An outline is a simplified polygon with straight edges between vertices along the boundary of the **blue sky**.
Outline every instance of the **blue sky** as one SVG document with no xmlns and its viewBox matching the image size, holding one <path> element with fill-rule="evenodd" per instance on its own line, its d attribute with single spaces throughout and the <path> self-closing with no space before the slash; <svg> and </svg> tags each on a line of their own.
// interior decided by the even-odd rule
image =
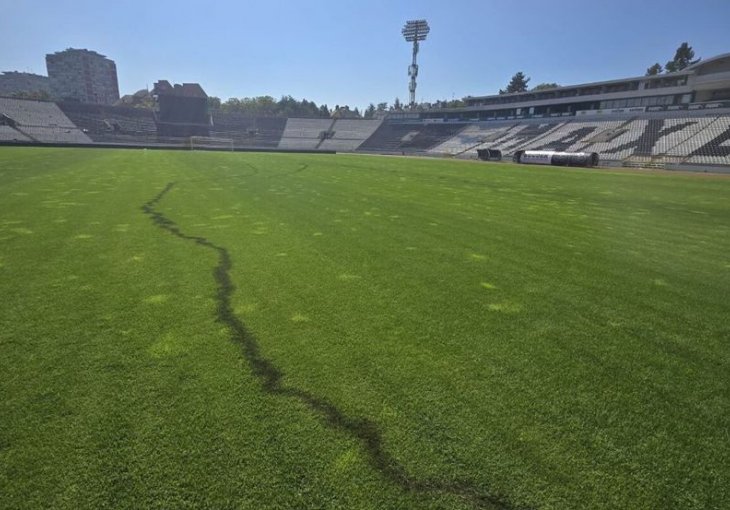
<svg viewBox="0 0 730 510">
<path fill-rule="evenodd" d="M 103 0 L 0 0 L 0 33 L 5 34 L 0 49 L 0 71 L 17 70 L 45 74 L 45 54 L 71 47 L 93 49 L 116 60 L 121 93 L 131 93 L 160 79 L 200 82 L 208 93 L 222 98 L 288 94 L 322 103 L 363 107 L 371 102 L 407 100 L 410 48 L 399 32 L 407 19 L 428 18 L 432 32 L 421 48 L 417 100 L 424 101 L 494 93 L 519 69 L 532 78 L 531 85 L 543 82 L 568 84 L 641 75 L 651 63 L 668 61 L 681 41 L 688 41 L 700 57 L 730 52 L 730 0 L 613 0 L 602 2 L 587 0 L 423 0 L 419 1 L 375 0 L 231 1 Z"/>
</svg>

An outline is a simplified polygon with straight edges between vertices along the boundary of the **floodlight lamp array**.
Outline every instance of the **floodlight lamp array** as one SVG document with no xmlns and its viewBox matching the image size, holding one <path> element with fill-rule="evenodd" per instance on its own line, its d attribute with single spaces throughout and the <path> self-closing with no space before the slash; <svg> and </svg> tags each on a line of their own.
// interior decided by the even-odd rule
<svg viewBox="0 0 730 510">
<path fill-rule="evenodd" d="M 407 21 L 402 30 L 402 33 L 406 41 L 410 42 L 417 41 L 421 41 L 425 40 L 430 30 L 427 20 L 423 19 L 421 20 L 415 20 Z"/>
</svg>

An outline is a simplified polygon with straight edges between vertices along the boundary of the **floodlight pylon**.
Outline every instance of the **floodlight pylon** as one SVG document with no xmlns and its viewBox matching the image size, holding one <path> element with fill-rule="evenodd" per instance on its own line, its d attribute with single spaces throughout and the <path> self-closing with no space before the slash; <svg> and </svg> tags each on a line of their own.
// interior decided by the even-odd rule
<svg viewBox="0 0 730 510">
<path fill-rule="evenodd" d="M 424 41 L 430 30 L 428 23 L 424 18 L 420 20 L 413 20 L 407 21 L 402 30 L 402 33 L 406 41 L 413 43 L 412 62 L 408 69 L 408 74 L 410 78 L 409 89 L 409 106 L 414 109 L 416 102 L 416 91 L 418 71 L 417 56 L 419 49 L 419 41 Z"/>
</svg>

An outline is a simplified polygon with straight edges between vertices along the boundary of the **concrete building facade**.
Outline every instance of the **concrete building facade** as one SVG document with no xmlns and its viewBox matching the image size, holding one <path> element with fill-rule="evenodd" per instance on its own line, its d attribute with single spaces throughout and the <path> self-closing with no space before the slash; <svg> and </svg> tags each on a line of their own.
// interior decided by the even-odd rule
<svg viewBox="0 0 730 510">
<path fill-rule="evenodd" d="M 70 49 L 46 55 L 46 64 L 52 95 L 58 100 L 75 100 L 83 103 L 104 104 L 112 104 L 119 100 L 119 91 L 116 66 L 115 62 L 98 53 L 85 49 Z"/>
</svg>

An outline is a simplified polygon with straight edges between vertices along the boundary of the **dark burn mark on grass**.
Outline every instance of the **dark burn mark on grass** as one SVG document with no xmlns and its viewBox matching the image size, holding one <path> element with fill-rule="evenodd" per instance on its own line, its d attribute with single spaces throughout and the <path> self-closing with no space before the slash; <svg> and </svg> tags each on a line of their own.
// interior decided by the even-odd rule
<svg viewBox="0 0 730 510">
<path fill-rule="evenodd" d="M 245 165 L 249 167 L 252 171 L 252 173 L 246 175 L 249 176 L 255 176 L 259 174 L 259 168 L 254 165 L 250 163 L 246 162 Z"/>
<path fill-rule="evenodd" d="M 282 176 L 293 175 L 301 172 L 307 170 L 310 166 L 306 163 L 301 164 L 294 170 L 281 173 L 277 173 L 269 176 Z M 254 165 L 250 163 L 246 162 L 245 164 L 254 171 L 251 175 L 256 175 L 260 173 L 260 169 Z"/>
<path fill-rule="evenodd" d="M 203 237 L 189 235 L 180 230 L 177 224 L 155 209 L 158 202 L 174 187 L 175 183 L 168 183 L 162 191 L 142 206 L 143 212 L 149 216 L 155 225 L 182 239 L 193 242 L 216 252 L 218 256 L 218 263 L 213 270 L 213 276 L 217 284 L 216 299 L 216 318 L 229 329 L 232 340 L 240 346 L 252 372 L 267 393 L 295 399 L 323 419 L 328 426 L 347 433 L 361 443 L 371 465 L 390 481 L 407 491 L 422 493 L 443 493 L 458 496 L 470 502 L 476 507 L 509 510 L 516 508 L 502 496 L 490 493 L 465 481 L 418 480 L 410 476 L 402 465 L 384 449 L 382 435 L 373 421 L 363 417 L 351 417 L 323 398 L 302 389 L 284 385 L 283 374 L 271 361 L 262 355 L 257 340 L 234 313 L 231 304 L 231 297 L 235 288 L 230 276 L 232 264 L 228 250 Z"/>
</svg>

